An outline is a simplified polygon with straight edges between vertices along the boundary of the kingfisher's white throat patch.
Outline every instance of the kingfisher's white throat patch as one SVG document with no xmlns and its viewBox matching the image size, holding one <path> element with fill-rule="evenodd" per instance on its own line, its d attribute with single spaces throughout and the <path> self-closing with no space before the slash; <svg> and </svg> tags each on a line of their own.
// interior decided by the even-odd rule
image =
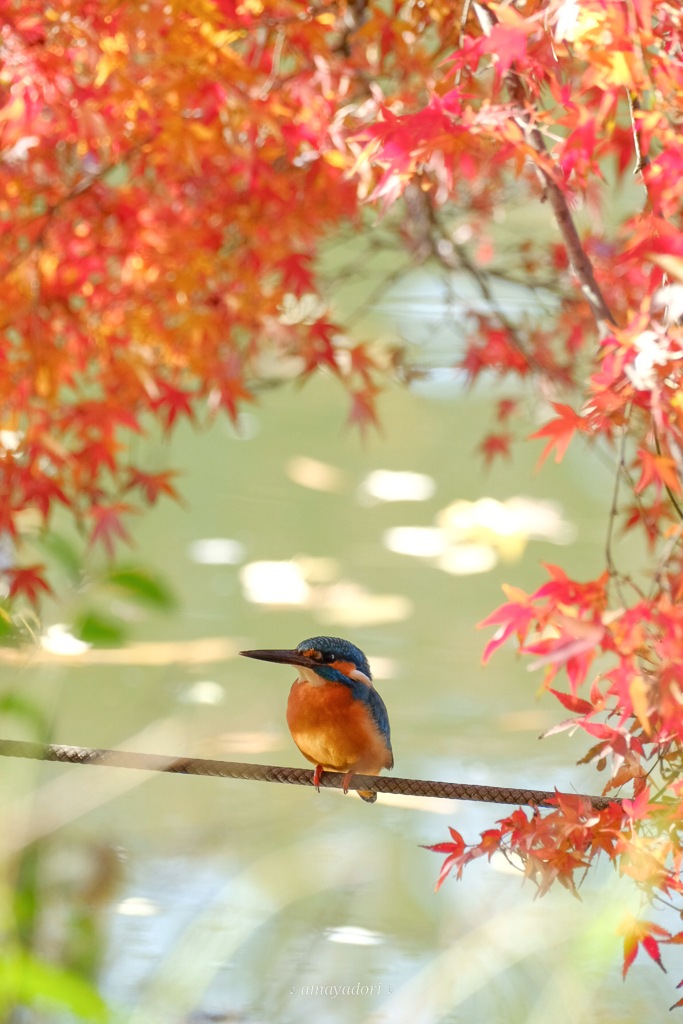
<svg viewBox="0 0 683 1024">
<path fill-rule="evenodd" d="M 330 681 L 322 678 L 314 669 L 302 666 L 299 669 L 299 680 L 306 681 L 315 687 L 323 685 Z M 365 683 L 369 687 L 373 686 L 371 679 L 358 669 L 354 669 L 349 675 L 349 678 Z"/>
<path fill-rule="evenodd" d="M 320 676 L 313 670 L 304 666 L 300 666 L 298 670 L 299 672 L 299 680 L 307 682 L 314 686 L 319 686 L 324 685 L 327 681 Z"/>
</svg>

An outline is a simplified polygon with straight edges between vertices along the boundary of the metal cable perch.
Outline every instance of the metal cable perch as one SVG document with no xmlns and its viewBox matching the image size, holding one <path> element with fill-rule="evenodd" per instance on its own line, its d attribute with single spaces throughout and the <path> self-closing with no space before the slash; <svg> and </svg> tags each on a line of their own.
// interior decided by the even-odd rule
<svg viewBox="0 0 683 1024">
<path fill-rule="evenodd" d="M 46 745 L 30 742 L 0 739 L 0 756 L 25 758 L 84 765 L 123 768 L 201 776 L 239 779 L 308 786 L 314 786 L 314 772 L 308 769 L 223 761 L 188 757 L 177 757 L 52 744 Z M 555 792 L 474 784 L 356 775 L 350 781 L 350 789 L 416 796 L 531 806 L 550 806 L 549 801 L 555 797 Z M 343 775 L 335 772 L 322 772 L 319 783 L 323 788 L 342 789 Z M 586 796 L 595 810 L 604 810 L 613 803 L 620 804 L 620 799 L 601 796 Z"/>
</svg>

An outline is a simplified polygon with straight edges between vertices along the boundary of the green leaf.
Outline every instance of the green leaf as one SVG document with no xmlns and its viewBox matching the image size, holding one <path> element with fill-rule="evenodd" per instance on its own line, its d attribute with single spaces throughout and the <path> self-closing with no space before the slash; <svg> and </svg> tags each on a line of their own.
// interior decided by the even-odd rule
<svg viewBox="0 0 683 1024">
<path fill-rule="evenodd" d="M 10 952 L 0 957 L 0 1007 L 6 1010 L 19 1006 L 48 1006 L 68 1009 L 81 1018 L 99 1024 L 108 1020 L 109 1014 L 106 1005 L 97 991 L 91 984 L 73 973 L 42 961 L 25 952 Z"/>
<path fill-rule="evenodd" d="M 38 539 L 41 546 L 50 555 L 65 569 L 73 583 L 80 583 L 82 564 L 80 556 L 75 547 L 60 534 L 49 532 Z"/>
<path fill-rule="evenodd" d="M 0 715 L 11 715 L 29 724 L 39 739 L 46 739 L 49 733 L 49 724 L 41 709 L 33 702 L 15 693 L 9 692 L 0 696 Z"/>
<path fill-rule="evenodd" d="M 118 188 L 128 183 L 129 178 L 129 170 L 126 164 L 122 162 L 115 166 L 104 175 L 102 179 L 107 186 L 111 188 Z"/>
<path fill-rule="evenodd" d="M 94 611 L 85 613 L 78 621 L 75 626 L 75 635 L 83 641 L 101 647 L 118 647 L 123 643 L 126 637 L 126 628 L 121 623 L 105 617 Z"/>
<path fill-rule="evenodd" d="M 10 615 L 1 605 L 0 607 L 0 639 L 4 638 L 15 633 L 16 632 L 16 628 Z"/>
<path fill-rule="evenodd" d="M 143 605 L 165 611 L 173 609 L 177 603 L 174 595 L 168 586 L 160 577 L 140 568 L 114 569 L 108 576 L 107 582 L 112 584 L 125 593 L 127 598 Z"/>
</svg>

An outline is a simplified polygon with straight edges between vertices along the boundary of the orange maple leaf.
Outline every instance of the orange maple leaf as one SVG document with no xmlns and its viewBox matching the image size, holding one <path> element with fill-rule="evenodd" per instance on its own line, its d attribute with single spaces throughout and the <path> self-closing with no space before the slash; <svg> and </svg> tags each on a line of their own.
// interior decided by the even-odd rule
<svg viewBox="0 0 683 1024">
<path fill-rule="evenodd" d="M 657 935 L 660 939 L 669 939 L 671 936 L 669 932 L 654 923 L 645 921 L 639 921 L 627 912 L 617 928 L 616 934 L 624 937 L 624 952 L 623 977 L 625 978 L 637 954 L 638 946 L 642 945 L 648 954 L 666 974 L 660 955 L 658 941 L 653 937 Z"/>
<path fill-rule="evenodd" d="M 641 447 L 638 452 L 638 458 L 642 465 L 641 476 L 635 488 L 636 493 L 640 493 L 653 483 L 659 498 L 663 486 L 676 493 L 681 494 L 681 487 L 676 468 L 675 461 L 669 457 L 655 454 Z"/>
<path fill-rule="evenodd" d="M 546 424 L 538 431 L 529 436 L 529 440 L 548 436 L 549 440 L 537 464 L 537 470 L 541 467 L 553 448 L 557 448 L 555 462 L 559 463 L 562 459 L 573 436 L 577 429 L 585 431 L 589 430 L 587 419 L 578 415 L 569 405 L 558 403 L 552 403 L 554 410 L 559 413 L 559 417 Z"/>
</svg>

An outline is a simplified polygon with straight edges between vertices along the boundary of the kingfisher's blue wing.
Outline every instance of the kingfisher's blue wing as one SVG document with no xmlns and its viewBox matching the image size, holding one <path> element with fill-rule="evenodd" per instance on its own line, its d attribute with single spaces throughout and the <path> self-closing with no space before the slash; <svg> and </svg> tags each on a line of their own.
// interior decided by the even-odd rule
<svg viewBox="0 0 683 1024">
<path fill-rule="evenodd" d="M 385 740 L 388 751 L 392 752 L 390 733 L 390 727 L 387 709 L 380 695 L 373 687 L 369 687 L 362 685 L 363 692 L 357 696 L 367 705 L 378 728 Z M 392 763 L 391 767 L 393 767 L 393 756 Z"/>
</svg>

